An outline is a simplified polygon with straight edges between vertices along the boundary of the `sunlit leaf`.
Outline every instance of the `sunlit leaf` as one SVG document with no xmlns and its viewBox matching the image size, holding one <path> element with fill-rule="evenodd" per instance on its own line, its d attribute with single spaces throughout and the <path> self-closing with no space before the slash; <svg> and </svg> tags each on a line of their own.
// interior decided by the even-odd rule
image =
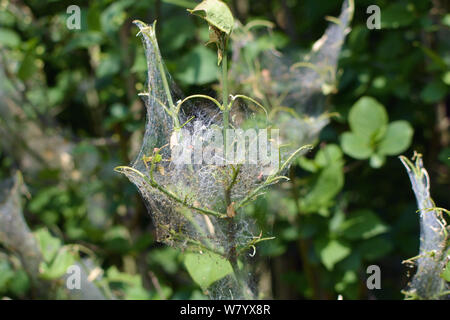
<svg viewBox="0 0 450 320">
<path fill-rule="evenodd" d="M 378 147 L 378 153 L 382 155 L 397 155 L 407 150 L 411 143 L 413 135 L 413 129 L 410 124 L 406 121 L 394 121 L 388 125 L 385 136 L 383 138 Z"/>
<path fill-rule="evenodd" d="M 230 10 L 227 5 L 223 2 L 218 0 L 204 0 L 199 4 L 192 10 L 187 10 L 191 13 L 199 16 L 206 20 L 209 24 L 222 31 L 229 35 L 231 33 L 234 23 L 234 19 L 232 14 Z"/>
<path fill-rule="evenodd" d="M 319 254 L 322 262 L 328 270 L 332 270 L 334 268 L 335 264 L 342 260 L 350 254 L 351 250 L 348 245 L 338 240 L 331 240 L 324 243 L 319 243 L 318 246 Z"/>
<path fill-rule="evenodd" d="M 368 159 L 373 152 L 373 150 L 370 146 L 368 140 L 354 133 L 350 132 L 346 132 L 341 135 L 341 145 L 344 152 L 348 155 L 356 159 Z"/>
<path fill-rule="evenodd" d="M 34 234 L 37 239 L 40 246 L 43 257 L 45 262 L 51 262 L 62 245 L 61 241 L 57 238 L 52 236 L 47 229 L 43 228 L 45 229 L 40 229 L 34 232 Z"/>
<path fill-rule="evenodd" d="M 348 119 L 351 130 L 357 135 L 367 139 L 377 139 L 381 137 L 386 129 L 386 126 L 388 122 L 388 116 L 383 105 L 373 98 L 369 97 L 362 97 L 351 108 Z"/>
<path fill-rule="evenodd" d="M 223 278 L 229 274 L 233 272 L 231 265 L 228 261 L 222 257 L 214 253 L 210 252 L 207 252 L 202 254 L 196 253 L 187 253 L 184 259 L 184 263 L 190 275 L 195 282 L 204 290 L 208 288 L 211 284 Z"/>
<path fill-rule="evenodd" d="M 60 250 L 58 252 L 56 256 L 52 262 L 48 263 L 42 262 L 40 266 L 41 277 L 45 279 L 56 279 L 64 275 L 67 271 L 69 267 L 75 263 L 75 259 L 74 254 L 70 253 L 68 249 L 64 247 Z"/>
</svg>

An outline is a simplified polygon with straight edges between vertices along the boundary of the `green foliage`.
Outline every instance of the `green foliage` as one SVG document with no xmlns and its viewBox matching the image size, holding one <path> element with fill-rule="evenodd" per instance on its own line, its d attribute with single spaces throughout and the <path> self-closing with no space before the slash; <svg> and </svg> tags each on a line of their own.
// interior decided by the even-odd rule
<svg viewBox="0 0 450 320">
<path fill-rule="evenodd" d="M 223 2 L 219 0 L 204 0 L 199 4 L 192 10 L 187 10 L 191 13 L 199 16 L 206 20 L 210 25 L 220 30 L 230 36 L 234 23 L 234 19 L 230 10 L 227 5 Z"/>
<path fill-rule="evenodd" d="M 53 260 L 44 262 L 41 264 L 40 269 L 42 278 L 47 279 L 57 279 L 66 274 L 67 270 L 71 266 L 75 263 L 75 259 L 72 253 L 66 248 L 61 248 L 57 253 L 55 258 Z"/>
<path fill-rule="evenodd" d="M 366 159 L 370 158 L 370 165 L 374 168 L 379 168 L 384 164 L 386 156 L 395 155 L 399 154 L 407 150 L 411 143 L 413 134 L 413 130 L 410 124 L 406 121 L 395 121 L 388 124 L 388 116 L 384 107 L 371 97 L 362 97 L 353 105 L 349 113 L 348 119 L 351 131 L 343 133 L 341 137 L 341 144 L 344 152 L 350 156 L 357 159 Z"/>
<path fill-rule="evenodd" d="M 338 232 L 345 238 L 352 240 L 363 240 L 371 238 L 387 231 L 387 227 L 383 224 L 376 214 L 368 210 L 358 210 L 360 211 L 353 212 L 348 219 L 345 220 L 341 225 Z"/>
<path fill-rule="evenodd" d="M 143 288 L 141 279 L 139 275 L 133 275 L 126 273 L 121 272 L 114 266 L 109 268 L 106 272 L 107 279 L 109 283 L 113 285 L 116 284 L 121 285 L 125 299 L 136 300 L 147 300 L 151 298 L 150 293 Z M 163 299 L 167 297 L 160 297 Z"/>
<path fill-rule="evenodd" d="M 351 251 L 350 247 L 346 244 L 340 241 L 336 240 L 331 240 L 318 243 L 317 250 L 319 253 L 321 260 L 327 269 L 332 270 L 335 264 L 343 259 L 349 255 Z"/>
<path fill-rule="evenodd" d="M 383 9 L 381 16 L 381 28 L 395 28 L 404 27 L 410 25 L 414 21 L 413 12 L 413 5 L 406 5 L 399 3 L 392 3 L 387 8 Z"/>
<path fill-rule="evenodd" d="M 450 282 L 450 262 L 448 262 L 444 270 L 441 275 L 442 278 L 444 279 L 448 282 Z"/>
<path fill-rule="evenodd" d="M 185 67 L 176 73 L 177 78 L 185 85 L 204 85 L 216 81 L 218 73 L 216 65 L 216 60 L 217 58 L 215 54 L 205 47 L 200 45 L 193 49 L 182 58 L 181 63 Z"/>
<path fill-rule="evenodd" d="M 45 279 L 51 280 L 52 279 L 57 279 L 64 275 L 67 271 L 67 269 L 75 263 L 76 259 L 73 252 L 70 252 L 70 248 L 67 246 L 62 246 L 61 241 L 57 238 L 52 236 L 47 229 L 38 229 L 34 234 L 37 239 L 43 256 L 43 260 L 39 266 L 40 276 Z"/>
<path fill-rule="evenodd" d="M 47 229 L 40 229 L 34 232 L 34 234 L 37 239 L 42 252 L 44 261 L 46 262 L 50 262 L 53 260 L 57 253 L 60 249 L 62 245 L 61 241 L 57 238 L 52 236 Z"/>
<path fill-rule="evenodd" d="M 9 291 L 16 297 L 20 298 L 23 297 L 30 288 L 30 281 L 28 276 L 26 272 L 22 269 L 14 270 L 11 265 L 7 260 L 0 260 L 0 294 L 4 294 Z"/>
<path fill-rule="evenodd" d="M 28 191 L 23 199 L 25 220 L 34 233 L 43 256 L 42 275 L 51 286 L 46 292 L 54 293 L 67 265 L 87 259 L 100 267 L 96 284 L 120 299 L 182 299 L 205 298 L 198 288 L 216 284 L 229 269 L 223 259 L 194 256 L 156 243 L 155 228 L 135 188 L 111 171 L 116 165 L 130 163 L 143 134 L 144 106 L 136 94 L 147 91 L 145 55 L 132 24 L 133 19 L 158 20 L 157 33 L 166 68 L 187 94 L 221 92 L 214 51 L 200 43 L 213 39 L 204 20 L 186 13 L 186 8 L 193 9 L 200 2 L 188 0 L 113 1 L 99 0 L 94 3 L 80 4 L 82 30 L 69 30 L 66 26 L 67 15 L 63 4 L 55 1 L 7 2 L 0 11 L 0 174 L 2 180 L 13 176 L 17 167 L 23 172 Z M 445 33 L 450 24 L 450 15 L 427 0 L 380 1 L 355 1 L 354 19 L 338 60 L 337 91 L 326 98 L 328 111 L 339 113 L 312 143 L 316 147 L 297 160 L 286 181 L 245 207 L 245 213 L 256 218 L 258 230 L 277 238 L 256 245 L 257 264 L 263 278 L 271 278 L 277 286 L 260 293 L 263 298 L 336 298 L 339 293 L 346 299 L 397 299 L 407 280 L 399 261 L 417 254 L 419 229 L 415 203 L 406 177 L 394 155 L 411 155 L 412 149 L 421 151 L 433 185 L 430 192 L 440 206 L 449 208 L 448 186 L 450 165 L 447 98 L 450 84 L 450 55 Z M 282 6 L 279 1 L 226 1 L 243 25 L 255 33 L 239 36 L 237 27 L 229 38 L 230 69 L 236 71 L 235 57 L 245 59 L 254 70 L 253 77 L 245 77 L 234 94 L 249 91 L 256 100 L 281 104 L 275 99 L 269 99 L 275 89 L 282 96 L 288 88 L 273 82 L 278 72 L 285 75 L 293 73 L 276 65 L 260 68 L 258 58 L 274 48 L 281 53 L 281 60 L 304 61 L 305 55 L 325 30 L 325 16 L 338 14 L 341 1 L 291 0 Z M 15 251 L 0 245 L 0 297 L 33 299 L 42 297 Z M 225 34 L 235 28 L 228 11 L 213 6 L 195 12 Z M 364 291 L 365 269 L 371 263 L 382 267 L 382 290 Z M 320 99 L 315 96 L 307 101 L 293 100 L 299 117 L 321 114 Z M 370 3 L 381 7 L 381 30 L 368 30 L 366 8 Z M 291 123 L 292 115 L 283 113 L 284 125 L 291 136 L 309 136 L 309 131 L 299 133 Z M 239 57 L 232 52 L 233 42 L 243 40 L 244 47 Z M 449 282 L 449 264 L 440 275 Z M 255 79 L 264 84 L 264 91 L 253 85 Z M 266 116 L 254 119 L 259 125 L 266 122 Z M 186 262 L 186 256 L 191 255 L 191 267 Z M 248 75 L 242 69 L 235 74 Z M 240 101 L 234 108 L 245 107 Z M 301 95 L 309 86 L 302 86 Z"/>
<path fill-rule="evenodd" d="M 0 261 L 0 289 L 1 287 L 2 291 L 6 291 L 7 287 L 7 285 L 13 277 L 14 275 L 13 269 L 12 271 L 10 264 L 5 260 L 1 260 L 3 261 Z"/>
<path fill-rule="evenodd" d="M 229 261 L 218 255 L 211 252 L 207 252 L 203 253 L 186 253 L 184 259 L 184 263 L 190 275 L 195 282 L 205 291 L 210 285 L 219 280 L 223 278 L 229 274 L 233 272 L 232 268 Z"/>
<path fill-rule="evenodd" d="M 300 201 L 300 207 L 301 211 L 306 213 L 311 212 L 321 212 L 326 215 L 328 207 L 333 205 L 334 199 L 344 185 L 344 179 L 343 166 L 344 164 L 342 151 L 340 149 L 338 145 L 331 144 L 318 151 L 318 152 L 314 160 L 309 160 L 303 157 L 299 161 L 300 166 L 305 169 L 314 173 L 311 177 L 311 181 L 308 183 L 311 187 L 304 197 Z"/>
</svg>

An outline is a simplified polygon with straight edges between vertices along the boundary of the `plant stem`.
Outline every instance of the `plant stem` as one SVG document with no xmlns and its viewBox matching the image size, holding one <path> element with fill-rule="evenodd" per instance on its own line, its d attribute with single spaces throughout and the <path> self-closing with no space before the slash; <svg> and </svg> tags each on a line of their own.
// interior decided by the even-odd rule
<svg viewBox="0 0 450 320">
<path fill-rule="evenodd" d="M 236 245 L 235 234 L 235 222 L 233 216 L 229 218 L 228 233 L 230 248 L 228 254 L 228 259 L 232 267 L 235 278 L 242 292 L 242 296 L 246 299 L 251 299 L 247 284 L 245 283 L 245 279 L 238 265 Z M 223 134 L 224 148 L 225 162 L 227 158 L 227 130 L 229 126 L 229 117 L 228 94 L 228 73 L 227 64 L 228 62 L 226 50 L 226 39 L 224 39 L 223 49 L 222 72 L 222 83 L 223 105 Z M 234 173 L 232 181 L 225 191 L 226 199 L 226 206 L 231 205 L 231 189 L 234 184 L 240 168 L 240 166 Z"/>
<path fill-rule="evenodd" d="M 223 136 L 224 150 L 225 164 L 227 164 L 227 130 L 229 126 L 229 119 L 228 96 L 228 75 L 227 64 L 228 62 L 226 50 L 226 43 L 222 46 L 224 47 L 223 51 L 222 70 L 222 83 L 223 105 Z"/>
<path fill-rule="evenodd" d="M 225 49 L 224 50 L 223 54 L 222 69 L 222 86 L 223 86 L 222 90 L 223 98 L 224 116 L 224 128 L 228 128 L 228 111 L 229 113 L 228 106 L 228 81 L 227 56 Z M 226 48 L 226 46 L 223 47 Z"/>
</svg>

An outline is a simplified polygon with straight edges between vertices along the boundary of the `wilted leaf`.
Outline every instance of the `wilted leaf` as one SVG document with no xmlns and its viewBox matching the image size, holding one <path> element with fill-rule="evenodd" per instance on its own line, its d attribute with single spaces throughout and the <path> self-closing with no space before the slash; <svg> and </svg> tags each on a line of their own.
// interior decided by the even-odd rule
<svg viewBox="0 0 450 320">
<path fill-rule="evenodd" d="M 217 0 L 204 0 L 199 4 L 192 10 L 187 10 L 192 14 L 200 16 L 204 19 L 211 25 L 225 33 L 230 35 L 233 27 L 234 21 L 233 15 L 228 7 L 224 2 Z"/>
</svg>

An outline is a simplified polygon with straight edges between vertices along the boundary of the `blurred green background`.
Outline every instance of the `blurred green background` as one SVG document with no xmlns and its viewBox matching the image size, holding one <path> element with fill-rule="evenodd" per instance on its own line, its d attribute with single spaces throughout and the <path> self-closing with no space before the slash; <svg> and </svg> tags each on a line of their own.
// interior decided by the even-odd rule
<svg viewBox="0 0 450 320">
<path fill-rule="evenodd" d="M 190 278 L 182 261 L 182 252 L 154 242 L 152 221 L 134 185 L 112 170 L 115 166 L 130 163 L 140 146 L 145 122 L 145 107 L 137 94 L 144 89 L 146 73 L 145 55 L 133 19 L 152 22 L 156 18 L 160 49 L 170 72 L 186 95 L 196 93 L 213 94 L 218 82 L 214 49 L 203 45 L 208 39 L 208 26 L 186 12 L 185 8 L 192 8 L 198 3 L 190 0 L 50 1 L 14 1 L 0 0 L 0 179 L 10 178 L 18 168 L 22 171 L 29 196 L 23 198 L 24 216 L 32 230 L 47 230 L 64 244 L 80 244 L 100 266 L 113 291 L 119 298 L 140 299 L 195 299 L 206 297 Z M 340 114 L 322 131 L 316 148 L 290 171 L 296 187 L 293 194 L 281 185 L 248 209 L 275 239 L 259 246 L 254 278 L 262 297 L 278 299 L 336 299 L 339 293 L 346 299 L 399 299 L 408 279 L 407 268 L 400 263 L 418 253 L 419 227 L 415 201 L 406 172 L 397 157 L 391 155 L 380 168 L 373 168 L 367 160 L 357 160 L 341 152 L 341 135 L 350 129 L 347 117 L 351 107 L 363 96 L 373 97 L 387 110 L 389 121 L 407 120 L 415 130 L 411 146 L 403 154 L 411 157 L 414 149 L 424 155 L 424 163 L 430 175 L 432 196 L 439 207 L 450 208 L 450 112 L 448 95 L 450 82 L 449 2 L 436 0 L 394 1 L 357 0 L 353 22 L 340 56 L 338 92 L 328 98 L 328 110 Z M 304 52 L 322 35 L 328 23 L 323 17 L 339 15 L 342 1 L 288 0 L 238 0 L 227 1 L 237 19 L 243 22 L 264 19 L 274 22 L 273 44 L 279 51 Z M 0 245 L 0 297 L 39 298 L 13 253 Z M 372 264 L 380 265 L 382 275 L 382 290 L 368 290 L 366 286 L 366 267 Z M 67 7 L 73 4 L 81 7 L 81 30 L 70 30 L 66 27 Z M 368 30 L 366 8 L 373 3 L 381 7 L 381 30 Z M 322 165 L 316 154 L 325 148 L 332 151 L 336 161 L 334 166 Z M 315 205 L 300 213 L 296 204 L 303 199 Z M 49 273 L 49 280 L 58 277 Z"/>
</svg>

